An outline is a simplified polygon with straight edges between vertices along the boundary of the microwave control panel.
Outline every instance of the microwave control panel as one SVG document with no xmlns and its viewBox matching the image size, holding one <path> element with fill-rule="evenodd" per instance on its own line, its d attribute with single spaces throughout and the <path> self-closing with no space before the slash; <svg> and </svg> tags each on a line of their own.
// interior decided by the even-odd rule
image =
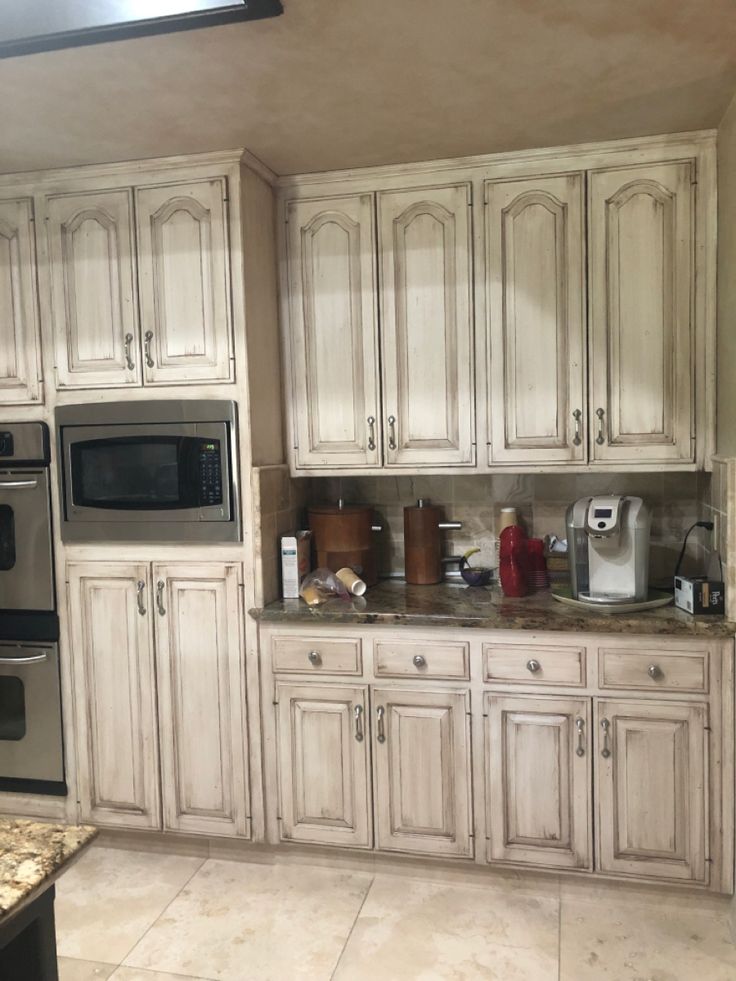
<svg viewBox="0 0 736 981">
<path fill-rule="evenodd" d="M 221 505 L 223 503 L 222 478 L 219 443 L 213 442 L 202 442 L 199 449 L 199 477 L 200 505 L 205 506 Z"/>
</svg>

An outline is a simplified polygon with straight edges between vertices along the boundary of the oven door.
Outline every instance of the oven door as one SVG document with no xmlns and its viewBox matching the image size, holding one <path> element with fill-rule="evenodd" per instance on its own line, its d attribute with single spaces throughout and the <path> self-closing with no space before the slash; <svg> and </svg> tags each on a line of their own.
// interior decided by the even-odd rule
<svg viewBox="0 0 736 981">
<path fill-rule="evenodd" d="M 227 522 L 233 518 L 229 453 L 229 427 L 227 423 L 183 423 L 173 424 L 62 427 L 62 447 L 64 458 L 64 487 L 67 522 L 90 522 L 107 524 L 148 522 L 169 523 Z"/>
<path fill-rule="evenodd" d="M 54 609 L 54 599 L 49 480 L 48 469 L 0 472 L 0 609 L 7 611 L 48 611 Z"/>
<path fill-rule="evenodd" d="M 65 794 L 58 647 L 54 644 L 31 645 L 0 644 L 0 789 Z"/>
</svg>

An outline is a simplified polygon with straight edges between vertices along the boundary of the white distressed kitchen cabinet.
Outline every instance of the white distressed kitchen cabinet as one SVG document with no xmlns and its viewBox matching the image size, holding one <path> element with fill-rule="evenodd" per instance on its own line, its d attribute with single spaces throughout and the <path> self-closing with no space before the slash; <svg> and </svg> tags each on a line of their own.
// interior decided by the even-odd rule
<svg viewBox="0 0 736 981">
<path fill-rule="evenodd" d="M 293 389 L 292 409 L 296 462 L 298 468 L 346 467 L 355 468 L 380 465 L 382 448 L 378 353 L 377 290 L 373 194 L 290 202 L 286 208 L 291 366 Z"/>
<path fill-rule="evenodd" d="M 243 638 L 239 565 L 231 563 L 128 564 L 92 562 L 68 563 L 71 652 L 76 693 L 75 712 L 79 751 L 78 775 L 82 816 L 96 824 L 132 828 L 151 828 L 234 837 L 250 837 L 250 818 Z"/>
<path fill-rule="evenodd" d="M 135 188 L 135 196 L 141 325 L 144 361 L 144 381 L 149 384 L 175 384 L 230 380 L 232 376 L 232 326 L 226 184 L 224 177 L 178 184 Z"/>
<path fill-rule="evenodd" d="M 123 188 L 89 193 L 50 195 L 46 200 L 46 228 L 53 345 L 57 387 L 61 389 L 140 385 L 142 376 L 136 281 L 132 190 Z"/>
<path fill-rule="evenodd" d="M 368 727 L 368 691 L 366 686 L 305 684 L 299 685 L 278 682 L 275 689 L 277 733 L 280 838 L 284 840 L 369 848 L 372 842 L 371 798 Z"/>
<path fill-rule="evenodd" d="M 376 828 L 376 846 L 382 850 L 460 857 L 472 857 L 472 827 L 469 696 L 466 692 L 452 690 L 392 688 L 372 689 L 374 744 Z"/>
<path fill-rule="evenodd" d="M 488 829 L 488 860 L 584 870 L 592 868 L 591 817 L 592 792 L 590 748 L 590 700 L 585 698 L 567 698 L 547 696 L 486 694 L 484 707 Z"/>
<path fill-rule="evenodd" d="M 586 458 L 587 411 L 585 373 L 586 274 L 585 269 L 584 174 L 574 173 L 557 176 L 486 182 L 486 272 L 488 335 L 490 342 L 490 460 L 500 463 L 543 463 L 584 462 Z"/>
<path fill-rule="evenodd" d="M 589 177 L 591 391 L 590 450 L 591 460 L 621 463 L 691 462 L 694 458 L 694 219 L 694 163 L 688 161 L 595 171 Z"/>
<path fill-rule="evenodd" d="M 597 820 L 599 847 L 599 866 L 602 871 L 701 883 L 705 881 L 708 856 L 707 808 L 708 764 L 707 704 L 696 702 L 663 703 L 631 700 L 599 699 L 596 705 L 596 782 L 598 799 Z"/>
<path fill-rule="evenodd" d="M 71 657 L 74 682 L 78 761 L 78 781 L 81 819 L 102 826 L 155 829 L 161 827 L 157 713 L 149 565 L 145 564 L 105 563 L 69 564 L 68 568 Z"/>
<path fill-rule="evenodd" d="M 155 637 L 156 647 L 164 829 L 212 834 L 242 836 L 249 833 L 249 793 L 245 752 L 246 714 L 241 602 L 237 564 L 200 565 L 176 563 L 153 566 Z"/>
<path fill-rule="evenodd" d="M 29 198 L 0 200 L 0 404 L 38 403 L 42 396 L 40 361 L 40 345 L 33 201 Z"/>
<path fill-rule="evenodd" d="M 385 462 L 387 466 L 472 466 L 475 461 L 473 289 L 471 227 L 471 186 L 464 184 L 380 192 L 377 197 Z"/>
</svg>

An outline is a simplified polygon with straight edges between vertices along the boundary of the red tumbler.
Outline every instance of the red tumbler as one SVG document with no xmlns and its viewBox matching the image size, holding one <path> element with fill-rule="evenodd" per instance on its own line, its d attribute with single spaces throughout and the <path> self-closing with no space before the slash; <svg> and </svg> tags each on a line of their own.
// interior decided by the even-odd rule
<svg viewBox="0 0 736 981">
<path fill-rule="evenodd" d="M 515 525 L 503 529 L 500 536 L 500 550 L 499 554 L 500 564 L 499 572 L 502 589 L 506 597 L 521 597 L 526 595 L 528 590 L 527 575 L 527 537 L 523 528 Z"/>
<path fill-rule="evenodd" d="M 544 555 L 544 543 L 542 539 L 530 538 L 527 542 L 527 579 L 528 585 L 532 591 L 536 591 L 546 589 L 549 585 L 546 561 Z"/>
</svg>

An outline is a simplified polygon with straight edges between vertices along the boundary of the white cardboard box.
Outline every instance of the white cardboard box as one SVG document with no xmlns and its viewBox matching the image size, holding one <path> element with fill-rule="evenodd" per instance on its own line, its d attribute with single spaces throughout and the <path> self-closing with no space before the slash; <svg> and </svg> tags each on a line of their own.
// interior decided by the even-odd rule
<svg viewBox="0 0 736 981">
<path fill-rule="evenodd" d="M 282 597 L 286 599 L 299 597 L 299 591 L 301 582 L 311 569 L 311 531 L 305 530 L 281 536 Z"/>
</svg>

